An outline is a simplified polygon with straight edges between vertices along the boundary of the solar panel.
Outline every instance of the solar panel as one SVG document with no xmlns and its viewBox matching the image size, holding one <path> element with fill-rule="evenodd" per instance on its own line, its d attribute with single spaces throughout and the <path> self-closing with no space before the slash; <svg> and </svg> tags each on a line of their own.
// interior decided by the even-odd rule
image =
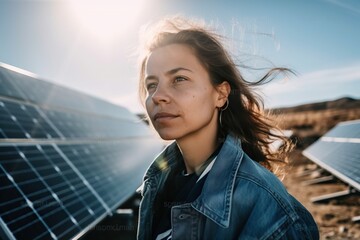
<svg viewBox="0 0 360 240">
<path fill-rule="evenodd" d="M 353 121 L 343 122 L 337 125 L 317 141 L 302 152 L 303 154 L 318 165 L 334 175 L 351 186 L 360 191 L 360 120 Z"/>
<path fill-rule="evenodd" d="M 71 90 L 13 70 L 4 65 L 0 65 L 0 208 L 0 239 L 63 239 L 78 238 L 106 216 L 111 214 L 116 208 L 133 194 L 141 182 L 143 174 L 155 155 L 163 146 L 144 123 L 126 109 L 76 91 Z"/>
</svg>

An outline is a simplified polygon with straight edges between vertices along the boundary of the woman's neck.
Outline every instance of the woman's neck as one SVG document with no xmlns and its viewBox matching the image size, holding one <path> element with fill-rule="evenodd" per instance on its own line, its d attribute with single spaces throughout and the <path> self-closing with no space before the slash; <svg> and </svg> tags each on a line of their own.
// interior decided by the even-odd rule
<svg viewBox="0 0 360 240">
<path fill-rule="evenodd" d="M 192 173 L 197 171 L 211 155 L 216 149 L 218 145 L 217 136 L 215 132 L 211 134 L 204 134 L 192 136 L 186 139 L 177 140 L 177 144 L 182 154 L 184 161 L 187 173 Z"/>
</svg>

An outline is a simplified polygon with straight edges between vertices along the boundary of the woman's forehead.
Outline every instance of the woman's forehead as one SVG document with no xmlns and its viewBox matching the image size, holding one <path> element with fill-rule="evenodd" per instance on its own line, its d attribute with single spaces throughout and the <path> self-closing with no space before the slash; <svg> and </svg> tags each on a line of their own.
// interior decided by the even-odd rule
<svg viewBox="0 0 360 240">
<path fill-rule="evenodd" d="M 156 71 L 166 72 L 172 69 L 176 68 L 197 69 L 202 65 L 194 52 L 192 48 L 184 44 L 171 44 L 156 49 L 150 53 L 147 59 L 145 69 L 146 73 Z"/>
</svg>

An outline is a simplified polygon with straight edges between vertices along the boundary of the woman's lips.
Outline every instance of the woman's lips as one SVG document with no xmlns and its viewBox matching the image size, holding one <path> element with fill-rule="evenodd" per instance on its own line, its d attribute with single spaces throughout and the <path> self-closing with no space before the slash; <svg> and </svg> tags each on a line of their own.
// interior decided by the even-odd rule
<svg viewBox="0 0 360 240">
<path fill-rule="evenodd" d="M 155 114 L 153 118 L 155 120 L 153 121 L 160 122 L 170 120 L 174 118 L 178 117 L 178 115 L 176 115 L 169 113 L 165 112 L 161 112 L 156 114 Z"/>
</svg>

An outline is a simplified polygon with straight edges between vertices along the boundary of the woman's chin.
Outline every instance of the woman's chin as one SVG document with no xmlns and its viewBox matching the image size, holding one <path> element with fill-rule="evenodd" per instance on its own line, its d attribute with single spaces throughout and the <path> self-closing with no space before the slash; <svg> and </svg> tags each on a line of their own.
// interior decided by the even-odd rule
<svg viewBox="0 0 360 240">
<path fill-rule="evenodd" d="M 171 141 L 176 139 L 170 135 L 163 135 L 159 134 L 162 139 L 166 141 Z"/>
<path fill-rule="evenodd" d="M 166 128 L 162 127 L 164 128 L 155 128 L 156 132 L 157 132 L 161 139 L 168 141 L 170 140 L 174 140 L 178 138 L 179 137 L 179 133 L 173 128 Z"/>
</svg>

